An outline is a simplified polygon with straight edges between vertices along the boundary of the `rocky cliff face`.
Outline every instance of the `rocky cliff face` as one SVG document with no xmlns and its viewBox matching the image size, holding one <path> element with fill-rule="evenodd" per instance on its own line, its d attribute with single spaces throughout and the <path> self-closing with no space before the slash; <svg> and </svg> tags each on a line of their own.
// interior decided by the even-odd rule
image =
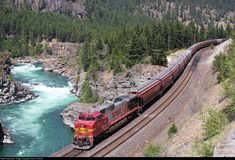
<svg viewBox="0 0 235 160">
<path fill-rule="evenodd" d="M 85 5 L 85 0 L 7 0 L 7 3 L 11 5 L 11 6 L 20 7 L 24 6 L 33 10 L 44 11 L 62 13 L 64 13 L 75 16 L 78 16 L 82 18 L 86 16 Z"/>
<path fill-rule="evenodd" d="M 37 97 L 36 96 L 36 95 L 27 88 L 22 86 L 22 85 L 12 79 L 10 65 L 11 67 L 11 62 L 10 57 L 6 56 L 4 56 L 0 58 L 1 61 L 0 66 L 0 104 L 6 104 L 19 102 L 29 100 Z"/>
</svg>

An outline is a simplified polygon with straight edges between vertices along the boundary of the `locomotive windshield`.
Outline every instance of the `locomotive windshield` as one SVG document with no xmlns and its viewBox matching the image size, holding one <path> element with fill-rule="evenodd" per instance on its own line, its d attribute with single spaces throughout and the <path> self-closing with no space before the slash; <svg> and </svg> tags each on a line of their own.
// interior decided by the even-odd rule
<svg viewBox="0 0 235 160">
<path fill-rule="evenodd" d="M 95 119 L 95 118 L 91 116 L 86 116 L 88 117 L 80 115 L 79 118 L 79 120 L 90 121 L 94 121 Z"/>
</svg>

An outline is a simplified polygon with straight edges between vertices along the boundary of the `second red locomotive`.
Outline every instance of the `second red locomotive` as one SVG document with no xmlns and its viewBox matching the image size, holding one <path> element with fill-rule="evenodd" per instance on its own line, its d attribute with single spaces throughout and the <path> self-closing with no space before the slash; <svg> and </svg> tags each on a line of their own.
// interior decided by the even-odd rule
<svg viewBox="0 0 235 160">
<path fill-rule="evenodd" d="M 187 65 L 196 52 L 203 48 L 207 47 L 211 45 L 217 45 L 225 41 L 227 39 L 216 39 L 202 42 L 195 44 L 188 49 L 175 63 L 153 78 L 149 81 L 130 92 L 128 95 L 122 96 L 116 98 L 113 103 L 107 103 L 93 107 L 93 110 L 87 113 L 80 114 L 78 119 L 75 124 L 75 131 L 73 145 L 75 149 L 89 149 L 94 146 L 94 142 L 100 137 L 104 135 L 113 131 L 131 118 L 135 115 L 142 112 L 145 106 L 151 101 L 158 96 L 161 96 L 164 91 L 171 85 L 175 82 L 175 81 L 181 74 L 184 70 Z"/>
</svg>

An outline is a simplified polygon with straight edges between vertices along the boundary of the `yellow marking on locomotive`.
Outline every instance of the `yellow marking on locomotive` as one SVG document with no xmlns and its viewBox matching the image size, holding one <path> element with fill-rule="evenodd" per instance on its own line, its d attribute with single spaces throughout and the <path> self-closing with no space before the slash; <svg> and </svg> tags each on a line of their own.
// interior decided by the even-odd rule
<svg viewBox="0 0 235 160">
<path fill-rule="evenodd" d="M 78 128 L 76 129 L 75 130 L 76 134 L 78 132 L 82 134 L 89 132 L 95 131 L 93 129 L 83 128 Z"/>
</svg>

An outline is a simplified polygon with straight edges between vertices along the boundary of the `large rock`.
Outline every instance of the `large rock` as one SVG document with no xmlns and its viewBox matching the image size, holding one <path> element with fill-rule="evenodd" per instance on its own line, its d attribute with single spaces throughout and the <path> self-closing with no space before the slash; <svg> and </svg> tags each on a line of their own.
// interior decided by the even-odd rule
<svg viewBox="0 0 235 160">
<path fill-rule="evenodd" d="M 0 145 L 3 144 L 4 136 L 3 126 L 2 125 L 0 121 Z"/>
</svg>

